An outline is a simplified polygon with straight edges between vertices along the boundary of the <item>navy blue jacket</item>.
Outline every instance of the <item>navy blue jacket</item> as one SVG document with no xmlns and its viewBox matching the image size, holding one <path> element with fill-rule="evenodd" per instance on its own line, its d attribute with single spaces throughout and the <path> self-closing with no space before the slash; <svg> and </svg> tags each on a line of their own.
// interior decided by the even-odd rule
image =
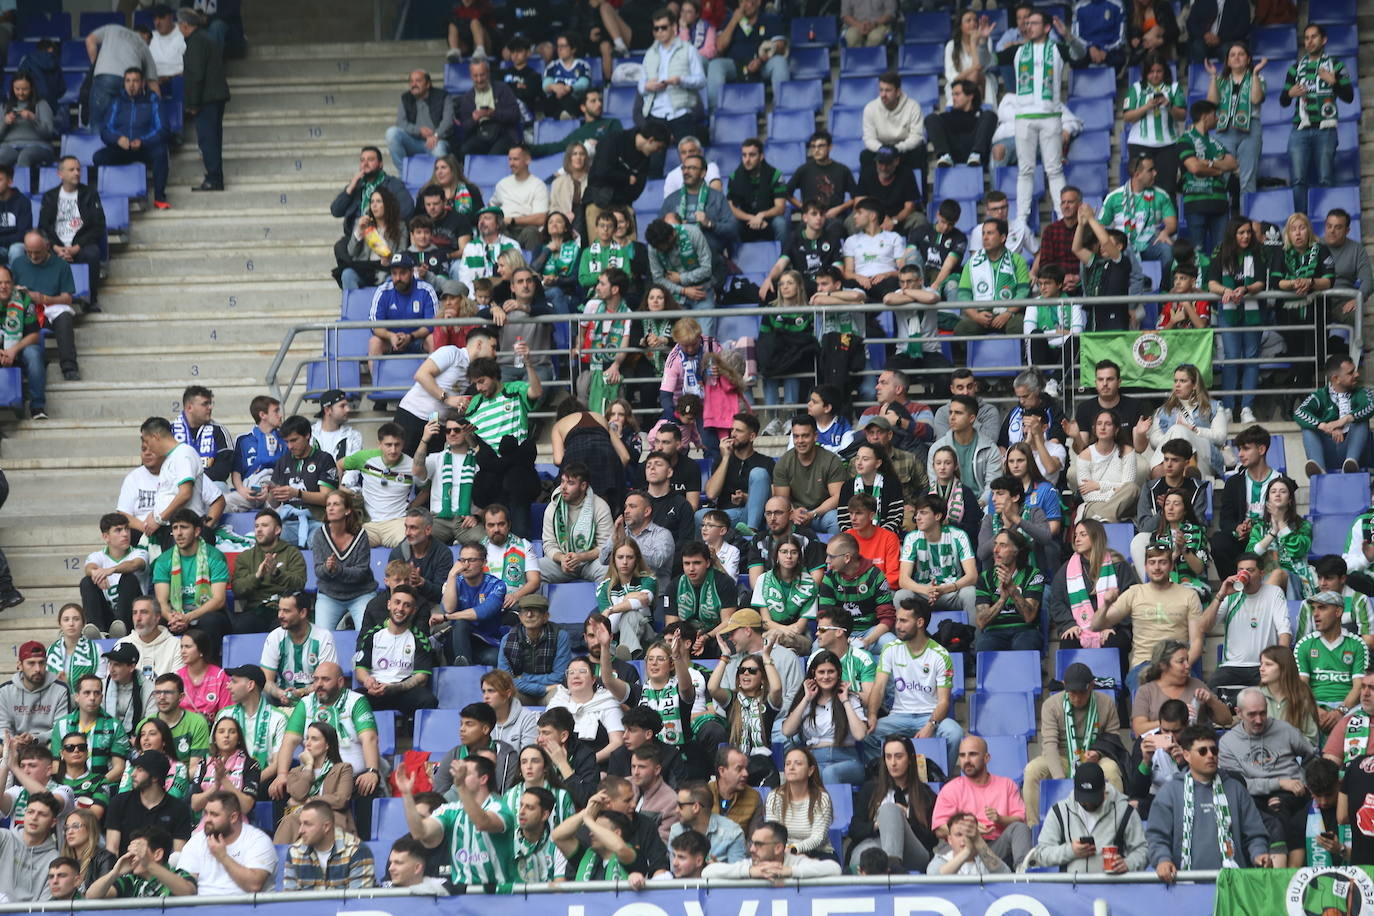
<svg viewBox="0 0 1374 916">
<path fill-rule="evenodd" d="M 115 98 L 106 121 L 101 130 L 101 138 L 107 146 L 117 146 L 120 137 L 140 140 L 144 145 L 166 143 L 167 136 L 161 113 L 161 99 L 146 90 L 135 99 L 124 92 Z"/>
</svg>

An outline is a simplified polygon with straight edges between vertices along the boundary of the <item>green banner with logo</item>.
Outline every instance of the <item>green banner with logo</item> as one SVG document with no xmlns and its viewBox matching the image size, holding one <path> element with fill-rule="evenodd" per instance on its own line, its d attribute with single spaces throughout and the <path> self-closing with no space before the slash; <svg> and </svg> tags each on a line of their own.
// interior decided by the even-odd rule
<svg viewBox="0 0 1374 916">
<path fill-rule="evenodd" d="M 1214 334 L 1210 329 L 1190 330 L 1091 332 L 1080 335 L 1080 372 L 1085 384 L 1091 386 L 1096 363 L 1107 358 L 1121 367 L 1121 383 L 1123 387 L 1168 390 L 1172 388 L 1174 370 L 1181 365 L 1190 364 L 1197 367 L 1205 384 L 1210 386 L 1213 380 Z"/>
<path fill-rule="evenodd" d="M 1348 867 L 1314 867 L 1295 869 L 1230 868 L 1219 871 L 1215 895 L 1214 916 L 1261 916 L 1265 914 L 1289 914 L 1293 916 L 1349 916 L 1374 911 L 1374 872 L 1367 868 Z"/>
</svg>

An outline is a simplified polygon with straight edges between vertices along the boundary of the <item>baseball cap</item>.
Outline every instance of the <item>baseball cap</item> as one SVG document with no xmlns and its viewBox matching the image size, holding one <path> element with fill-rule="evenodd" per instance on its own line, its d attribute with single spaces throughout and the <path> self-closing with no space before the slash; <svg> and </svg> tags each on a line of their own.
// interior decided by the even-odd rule
<svg viewBox="0 0 1374 916">
<path fill-rule="evenodd" d="M 238 677 L 253 680 L 260 690 L 265 686 L 265 675 L 261 668 L 255 665 L 247 664 L 231 668 L 226 670 L 226 674 L 231 677 Z"/>
<path fill-rule="evenodd" d="M 337 389 L 329 389 L 322 394 L 319 401 L 320 409 L 316 417 L 322 417 L 325 411 L 330 407 L 339 402 L 347 399 L 347 395 L 343 390 Z"/>
<path fill-rule="evenodd" d="M 136 648 L 130 643 L 120 643 L 105 652 L 101 656 L 109 660 L 125 664 L 136 664 L 139 658 L 139 654 Z"/>
<path fill-rule="evenodd" d="M 392 254 L 387 263 L 389 268 L 404 267 L 414 268 L 415 264 L 415 260 L 409 252 L 401 251 Z"/>
<path fill-rule="evenodd" d="M 891 423 L 886 417 L 879 414 L 873 414 L 863 417 L 860 421 L 857 428 L 861 430 L 871 426 L 887 431 L 892 429 Z"/>
<path fill-rule="evenodd" d="M 1099 764 L 1092 762 L 1084 762 L 1077 767 L 1074 777 L 1074 797 L 1076 802 L 1085 806 L 1096 806 L 1101 804 L 1105 794 L 1105 775 Z"/>
<path fill-rule="evenodd" d="M 734 612 L 720 632 L 724 634 L 742 628 L 759 628 L 763 625 L 760 615 L 756 610 L 749 608 L 743 608 Z"/>
<path fill-rule="evenodd" d="M 1080 691 L 1093 689 L 1095 682 L 1095 678 L 1090 668 L 1085 663 L 1073 663 L 1066 668 L 1063 678 L 1063 683 L 1066 690 Z"/>
<path fill-rule="evenodd" d="M 22 644 L 18 650 L 18 661 L 23 661 L 34 657 L 43 658 L 47 658 L 47 649 L 38 641 L 31 640 Z"/>
<path fill-rule="evenodd" d="M 874 156 L 876 161 L 886 163 L 894 162 L 900 158 L 900 154 L 894 146 L 890 145 L 883 145 L 875 152 Z"/>
</svg>

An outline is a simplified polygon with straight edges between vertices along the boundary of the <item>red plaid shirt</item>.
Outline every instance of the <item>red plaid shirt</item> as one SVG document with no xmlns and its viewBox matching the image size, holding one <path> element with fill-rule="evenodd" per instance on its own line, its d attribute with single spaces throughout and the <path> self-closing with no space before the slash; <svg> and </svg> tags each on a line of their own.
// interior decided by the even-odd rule
<svg viewBox="0 0 1374 916">
<path fill-rule="evenodd" d="M 1082 264 L 1072 251 L 1073 229 L 1068 227 L 1061 218 L 1047 225 L 1041 237 L 1040 266 L 1055 264 L 1061 266 L 1067 274 L 1080 274 Z"/>
</svg>

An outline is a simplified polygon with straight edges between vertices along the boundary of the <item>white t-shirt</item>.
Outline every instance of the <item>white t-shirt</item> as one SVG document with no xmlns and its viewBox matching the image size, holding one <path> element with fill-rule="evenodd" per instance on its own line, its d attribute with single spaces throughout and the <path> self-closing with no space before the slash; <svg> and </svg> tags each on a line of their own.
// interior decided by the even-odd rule
<svg viewBox="0 0 1374 916">
<path fill-rule="evenodd" d="M 933 712 L 938 700 L 937 689 L 942 686 L 952 686 L 953 670 L 952 661 L 946 649 L 929 639 L 922 654 L 913 657 L 906 643 L 900 641 L 889 644 L 879 657 L 878 670 L 889 675 L 889 683 L 896 695 L 890 712 L 895 715 L 928 715 Z"/>
<path fill-rule="evenodd" d="M 160 78 L 181 75 L 183 71 L 183 59 L 186 46 L 184 37 L 178 28 L 174 27 L 168 35 L 162 35 L 154 29 L 149 47 Z"/>
<path fill-rule="evenodd" d="M 1224 625 L 1224 652 L 1221 666 L 1238 667 L 1259 667 L 1261 651 L 1278 643 L 1278 635 L 1292 633 L 1285 593 L 1275 585 L 1264 584 L 1255 595 L 1233 596 L 1223 599 L 1218 613 Z"/>
<path fill-rule="evenodd" d="M 428 360 L 434 362 L 440 370 L 434 381 L 442 392 L 460 392 L 467 387 L 467 370 L 471 359 L 466 349 L 447 344 L 430 354 Z M 398 407 L 416 417 L 427 420 L 431 413 L 443 411 L 443 405 L 428 392 L 420 383 L 416 382 L 401 400 Z"/>
<path fill-rule="evenodd" d="M 854 259 L 854 272 L 860 276 L 873 276 L 897 270 L 905 249 L 905 241 L 898 233 L 887 231 L 881 231 L 874 235 L 860 232 L 845 238 L 842 247 L 843 257 Z"/>
<path fill-rule="evenodd" d="M 810 748 L 834 743 L 835 738 L 833 717 L 838 700 L 833 700 L 829 705 L 816 705 L 803 717 L 800 732 L 803 744 Z M 866 722 L 866 714 L 858 697 L 852 694 L 849 698 L 849 704 L 855 711 L 859 719 Z M 844 746 L 853 746 L 855 743 L 852 729 L 847 734 Z"/>
<path fill-rule="evenodd" d="M 152 594 L 150 582 L 151 574 L 151 560 L 146 549 L 139 547 L 133 547 L 119 560 L 112 559 L 103 548 L 90 554 L 86 559 L 86 564 L 94 564 L 101 569 L 113 567 L 134 558 L 141 558 L 144 562 L 143 568 L 134 574 L 140 584 L 141 594 Z M 108 587 L 104 590 L 107 598 L 113 603 L 117 597 L 117 587 L 123 574 L 113 572 L 108 579 Z"/>
<path fill-rule="evenodd" d="M 316 667 L 322 662 L 338 662 L 336 644 L 330 631 L 312 623 L 305 641 L 299 645 L 295 644 L 285 629 L 279 627 L 268 633 L 259 662 L 262 668 L 276 670 L 278 683 L 300 687 L 310 683 Z"/>
<path fill-rule="evenodd" d="M 59 189 L 59 193 L 55 226 L 55 230 L 62 245 L 67 246 L 71 245 L 74 238 L 84 224 L 77 202 L 77 192 Z"/>
<path fill-rule="evenodd" d="M 372 652 L 369 670 L 375 679 L 384 684 L 400 683 L 410 677 L 415 672 L 416 644 L 413 632 L 408 629 L 399 634 L 392 633 L 388 627 L 382 627 L 372 637 Z"/>
<path fill-rule="evenodd" d="M 202 489 L 204 473 L 201 458 L 191 446 L 179 442 L 164 459 L 158 478 L 157 490 L 154 499 L 154 511 L 160 516 L 176 497 L 180 484 L 188 480 L 193 482 L 192 496 L 186 506 L 199 515 L 204 516 L 207 506 Z"/>
<path fill-rule="evenodd" d="M 221 864 L 209 852 L 204 831 L 196 831 L 182 850 L 177 866 L 197 878 L 197 896 L 217 896 L 243 894 L 245 890 L 235 883 Z M 270 837 L 261 830 L 248 824 L 242 824 L 240 836 L 227 847 L 228 855 L 239 865 L 248 868 L 267 871 L 269 876 L 268 884 L 263 890 L 271 890 L 271 876 L 275 873 L 278 857 Z"/>
<path fill-rule="evenodd" d="M 665 175 L 663 187 L 663 200 L 667 199 L 673 193 L 681 189 L 683 182 L 681 166 L 677 166 Z M 722 180 L 718 165 L 714 162 L 707 162 L 705 181 L 708 185 L 712 182 Z M 663 201 L 659 200 L 656 204 L 661 205 Z"/>
<path fill-rule="evenodd" d="M 117 511 L 126 513 L 141 519 L 153 511 L 158 483 L 158 476 L 151 473 L 147 468 L 140 465 L 126 475 L 122 484 L 116 507 Z M 217 494 L 206 493 L 206 478 L 202 475 L 198 477 L 197 489 L 206 506 L 210 505 Z"/>
<path fill-rule="evenodd" d="M 512 219 L 540 213 L 547 213 L 549 206 L 548 188 L 542 180 L 533 175 L 528 175 L 524 181 L 517 180 L 513 174 L 500 180 L 494 188 L 490 204 L 501 207 L 508 223 Z"/>
</svg>

